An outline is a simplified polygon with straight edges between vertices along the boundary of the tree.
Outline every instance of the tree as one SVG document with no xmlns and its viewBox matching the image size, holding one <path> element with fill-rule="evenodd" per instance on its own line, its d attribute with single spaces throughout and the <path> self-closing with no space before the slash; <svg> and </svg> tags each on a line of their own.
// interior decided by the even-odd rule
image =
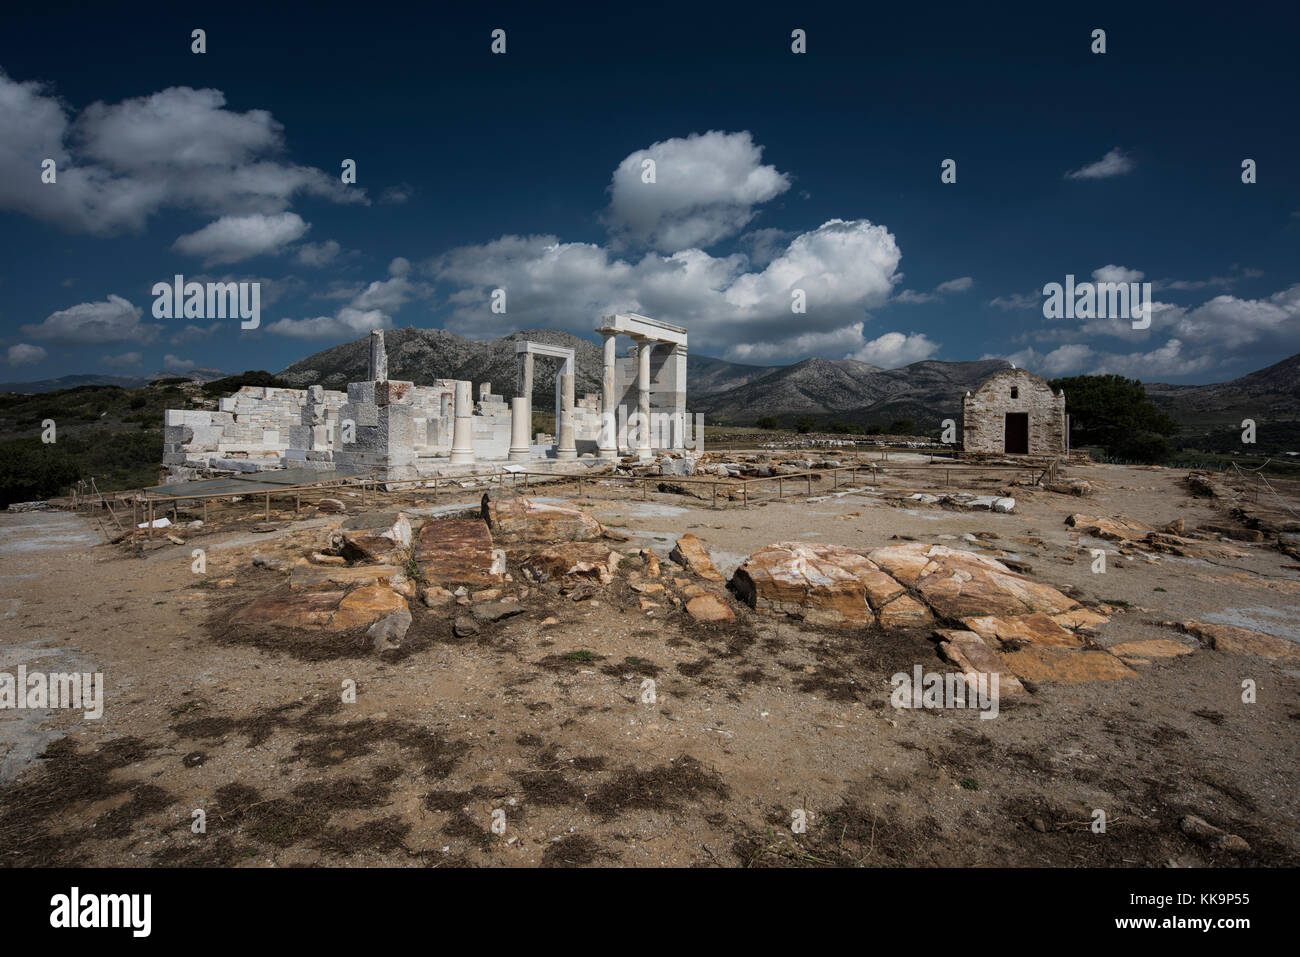
<svg viewBox="0 0 1300 957">
<path fill-rule="evenodd" d="M 916 426 L 912 419 L 904 418 L 894 419 L 888 429 L 888 434 L 899 435 L 910 435 L 916 432 Z"/>
<path fill-rule="evenodd" d="M 45 444 L 35 437 L 5 441 L 0 447 L 0 509 L 12 503 L 45 499 L 62 494 L 78 477 L 77 465 L 68 453 L 66 439 L 56 444 Z"/>
<path fill-rule="evenodd" d="M 807 416 L 803 416 L 796 419 L 795 426 L 796 431 L 802 434 L 806 434 L 812 431 L 816 424 L 813 418 Z"/>
<path fill-rule="evenodd" d="M 1171 450 L 1166 438 L 1177 431 L 1179 424 L 1150 401 L 1141 382 L 1113 374 L 1069 377 L 1052 380 L 1049 384 L 1053 390 L 1064 390 L 1070 423 L 1071 447 L 1100 446 L 1107 454 L 1118 458 L 1147 462 L 1156 461 L 1168 456 Z"/>
<path fill-rule="evenodd" d="M 771 430 L 778 428 L 778 422 L 776 418 L 772 416 L 763 416 L 758 419 L 756 423 L 757 427 L 764 429 Z"/>
</svg>

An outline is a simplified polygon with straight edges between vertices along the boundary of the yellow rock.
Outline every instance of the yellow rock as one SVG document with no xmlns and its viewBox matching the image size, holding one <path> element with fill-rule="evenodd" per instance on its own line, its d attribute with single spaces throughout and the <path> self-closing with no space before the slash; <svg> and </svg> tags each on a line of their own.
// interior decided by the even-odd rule
<svg viewBox="0 0 1300 957">
<path fill-rule="evenodd" d="M 705 594 L 692 598 L 686 605 L 686 611 L 695 619 L 705 621 L 718 621 L 733 620 L 735 615 L 731 608 L 722 600 L 715 595 Z"/>
<path fill-rule="evenodd" d="M 1209 643 L 1214 650 L 1226 653 L 1255 655 L 1271 660 L 1300 661 L 1300 644 L 1277 636 L 1232 626 L 1190 620 L 1182 625 L 1184 631 Z"/>
<path fill-rule="evenodd" d="M 339 602 L 338 607 L 330 621 L 329 628 L 336 630 L 342 630 L 361 627 L 367 627 L 396 610 L 408 608 L 405 599 L 389 588 L 377 585 L 361 587 L 350 592 Z"/>
<path fill-rule="evenodd" d="M 1117 680 L 1137 677 L 1137 673 L 1109 652 L 1097 650 L 1078 650 L 1027 646 L 1015 652 L 1004 652 L 1003 657 L 1011 671 L 1025 681 L 1075 684 Z"/>
<path fill-rule="evenodd" d="M 964 618 L 962 623 L 984 638 L 1005 642 L 1020 641 L 1038 646 L 1076 648 L 1083 644 L 1082 639 L 1063 628 L 1051 617 L 1040 613 L 1009 617 L 988 616 Z"/>
</svg>

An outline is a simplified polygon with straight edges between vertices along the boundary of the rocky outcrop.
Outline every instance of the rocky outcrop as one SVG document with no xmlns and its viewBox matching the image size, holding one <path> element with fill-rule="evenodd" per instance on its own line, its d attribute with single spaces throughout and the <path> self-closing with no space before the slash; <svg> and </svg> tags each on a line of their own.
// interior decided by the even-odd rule
<svg viewBox="0 0 1300 957">
<path fill-rule="evenodd" d="M 1003 659 L 1011 672 L 1023 680 L 1040 683 L 1072 684 L 1111 681 L 1137 677 L 1137 673 L 1117 657 L 1104 650 L 1096 649 L 1073 649 L 1026 646 L 1016 651 L 1003 653 Z"/>
<path fill-rule="evenodd" d="M 879 570 L 860 553 L 843 546 L 796 542 L 784 542 L 770 545 L 753 554 L 738 567 L 731 580 L 731 588 L 739 598 L 757 610 L 803 618 L 815 624 L 849 625 L 870 623 L 874 617 L 866 601 L 867 589 L 857 570 L 870 572 Z"/>
<path fill-rule="evenodd" d="M 1016 616 L 1040 612 L 1050 615 L 1063 613 L 1077 607 L 1078 603 L 1050 586 L 1039 583 L 989 557 L 945 546 L 910 543 L 876 549 L 866 554 L 869 559 L 919 595 L 937 616 L 953 619 L 987 615 Z"/>
<path fill-rule="evenodd" d="M 482 497 L 481 514 L 494 539 L 502 545 L 531 545 L 569 541 L 591 541 L 601 537 L 605 530 L 595 518 L 579 510 L 534 502 L 526 497 L 487 492 Z"/>
<path fill-rule="evenodd" d="M 1192 620 L 1181 624 L 1180 628 L 1186 633 L 1200 639 L 1215 650 L 1223 653 L 1252 655 L 1268 659 L 1289 662 L 1300 662 L 1300 644 L 1278 636 L 1233 626 Z"/>
<path fill-rule="evenodd" d="M 981 616 L 964 618 L 962 624 L 985 639 L 995 639 L 999 642 L 1012 645 L 1027 644 L 1043 647 L 1076 648 L 1084 645 L 1083 639 L 1067 630 L 1046 614 L 1034 613 L 1015 617 Z"/>
<path fill-rule="evenodd" d="M 934 635 L 940 639 L 940 650 L 945 658 L 956 665 L 969 678 L 977 679 L 992 674 L 999 674 L 999 695 L 1010 695 L 1024 694 L 1025 689 L 1019 680 L 1011 674 L 1007 665 L 1000 654 L 991 648 L 978 634 L 958 629 L 938 629 Z"/>
<path fill-rule="evenodd" d="M 1108 618 L 1083 607 L 1053 587 L 1032 580 L 990 557 L 944 546 L 917 543 L 889 546 L 868 551 L 824 543 L 786 542 L 771 545 L 750 556 L 737 570 L 730 585 L 737 595 L 757 610 L 801 618 L 818 625 L 863 625 L 874 620 L 885 629 L 932 627 L 937 619 L 960 620 L 966 628 L 940 628 L 932 633 L 941 641 L 940 652 L 969 676 L 998 673 L 1003 695 L 1024 692 L 1022 680 L 1073 683 L 1114 680 L 1137 676 L 1126 663 L 1071 629 L 1096 627 Z"/>
<path fill-rule="evenodd" d="M 1126 516 L 1099 517 L 1072 513 L 1065 522 L 1080 532 L 1098 538 L 1119 542 L 1121 551 L 1159 553 L 1198 558 L 1243 558 L 1246 554 L 1233 547 L 1201 538 L 1189 538 L 1180 533 L 1186 529 L 1183 521 L 1172 523 L 1163 530 L 1157 530 L 1146 524 Z"/>
<path fill-rule="evenodd" d="M 1124 516 L 1102 517 L 1075 513 L 1066 518 L 1066 523 L 1080 532 L 1098 538 L 1114 541 L 1127 541 L 1141 539 L 1155 530 L 1151 526 L 1134 519 Z"/>
</svg>

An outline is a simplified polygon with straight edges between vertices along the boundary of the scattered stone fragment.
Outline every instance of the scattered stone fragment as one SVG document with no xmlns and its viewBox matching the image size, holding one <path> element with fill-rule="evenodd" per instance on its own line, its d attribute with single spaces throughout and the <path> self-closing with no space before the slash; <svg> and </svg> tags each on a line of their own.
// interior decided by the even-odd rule
<svg viewBox="0 0 1300 957">
<path fill-rule="evenodd" d="M 340 555 L 333 555 L 323 554 L 319 552 L 312 552 L 309 557 L 311 562 L 321 565 L 346 565 L 346 559 Z"/>
<path fill-rule="evenodd" d="M 688 533 L 678 539 L 669 556 L 677 564 L 691 573 L 711 581 L 724 582 L 724 578 L 714 565 L 707 551 L 697 537 Z"/>
<path fill-rule="evenodd" d="M 453 593 L 446 589 L 436 585 L 428 585 L 422 590 L 421 600 L 427 607 L 438 608 L 448 603 L 455 601 L 455 597 Z"/>
<path fill-rule="evenodd" d="M 734 620 L 735 612 L 719 597 L 711 593 L 696 596 L 690 599 L 685 606 L 687 613 L 697 620 L 714 622 Z"/>
<path fill-rule="evenodd" d="M 1080 479 L 1063 479 L 1054 482 L 1046 483 L 1043 487 L 1054 493 L 1081 497 L 1091 495 L 1092 487 L 1087 481 Z"/>
<path fill-rule="evenodd" d="M 403 606 L 371 625 L 367 631 L 367 637 L 371 638 L 373 650 L 380 652 L 398 648 L 412 622 L 412 617 L 408 609 Z"/>
<path fill-rule="evenodd" d="M 1236 854 L 1249 853 L 1250 845 L 1238 835 L 1229 834 L 1196 815 L 1188 815 L 1180 820 L 1180 829 L 1191 838 L 1214 849 Z"/>
<path fill-rule="evenodd" d="M 372 563 L 401 565 L 407 560 L 412 543 L 412 528 L 404 513 L 398 512 L 390 525 L 383 528 L 356 531 L 346 530 L 340 532 L 341 542 L 338 550 L 349 560 Z"/>
<path fill-rule="evenodd" d="M 645 560 L 645 575 L 647 578 L 654 579 L 658 578 L 660 574 L 660 560 L 652 548 L 644 548 L 641 553 Z"/>
<path fill-rule="evenodd" d="M 520 614 L 524 611 L 524 606 L 516 599 L 511 598 L 499 601 L 492 601 L 474 605 L 471 610 L 472 617 L 480 622 L 485 623 L 493 622 Z"/>
<path fill-rule="evenodd" d="M 341 500 L 334 498 L 323 498 L 317 504 L 317 508 L 321 511 L 329 513 L 340 513 L 346 511 L 346 505 Z"/>
<path fill-rule="evenodd" d="M 525 559 L 521 566 L 524 575 L 533 582 L 557 581 L 564 579 L 587 579 L 606 584 L 613 580 L 622 557 L 601 543 L 586 541 L 568 541 L 555 544 L 541 550 Z"/>
<path fill-rule="evenodd" d="M 465 637 L 476 635 L 479 631 L 479 624 L 473 617 L 467 616 L 462 616 L 455 619 L 453 626 L 453 633 L 458 637 Z"/>
</svg>

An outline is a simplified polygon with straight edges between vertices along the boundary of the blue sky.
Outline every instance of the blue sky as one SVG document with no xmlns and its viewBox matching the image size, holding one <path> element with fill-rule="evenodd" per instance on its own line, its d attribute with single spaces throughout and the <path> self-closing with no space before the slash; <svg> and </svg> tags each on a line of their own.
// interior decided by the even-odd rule
<svg viewBox="0 0 1300 957">
<path fill-rule="evenodd" d="M 1068 9 L 737 5 L 497 6 L 483 14 L 316 4 L 295 12 L 229 5 L 87 10 L 56 5 L 7 13 L 0 51 L 0 376 L 13 381 L 82 373 L 273 369 L 377 327 L 443 328 L 478 340 L 541 325 L 588 335 L 603 312 L 633 310 L 688 326 L 692 352 L 763 364 L 848 356 L 884 366 L 1000 355 L 1048 376 L 1105 371 L 1176 383 L 1230 379 L 1300 351 L 1300 147 L 1295 7 L 1073 5 Z M 1119 320 L 1044 319 L 1042 287 L 1067 276 L 1151 282 L 1155 306 L 1148 331 Z M 188 280 L 261 282 L 261 327 L 244 331 L 231 319 L 154 319 L 152 286 L 179 273 Z M 357 184 L 339 181 L 343 159 L 357 160 Z M 192 29 L 206 30 L 207 53 L 191 53 Z M 42 159 L 56 159 L 57 182 L 41 183 Z M 506 30 L 506 54 L 491 53 L 493 28 Z M 957 160 L 957 182 L 940 182 L 944 159 Z M 807 53 L 791 52 L 793 29 L 806 30 Z M 1256 160 L 1257 183 L 1241 182 L 1244 158 Z M 495 288 L 506 291 L 506 314 L 490 311 Z M 1091 53 L 1095 28 L 1106 30 L 1106 53 Z M 641 181 L 644 159 L 655 160 L 655 183 Z M 807 311 L 792 312 L 792 291 L 803 290 Z"/>
</svg>

